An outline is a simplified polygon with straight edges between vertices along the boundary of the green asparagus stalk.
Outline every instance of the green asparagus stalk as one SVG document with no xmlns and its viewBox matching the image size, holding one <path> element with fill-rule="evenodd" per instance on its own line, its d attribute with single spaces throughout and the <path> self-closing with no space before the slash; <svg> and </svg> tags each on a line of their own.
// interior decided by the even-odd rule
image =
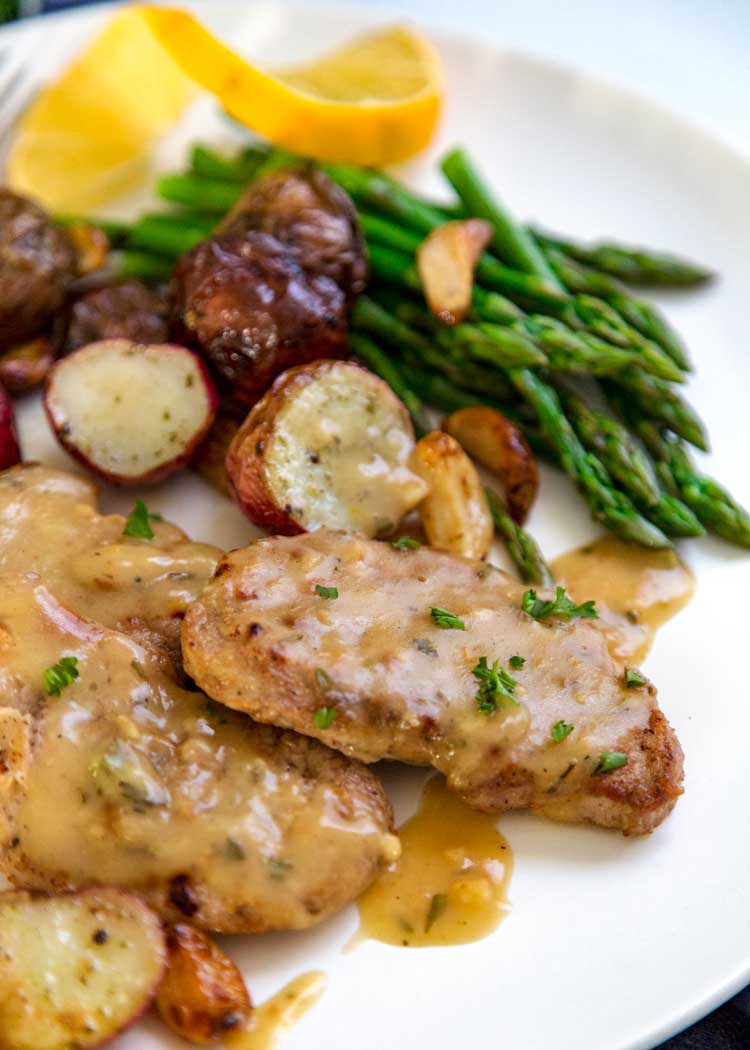
<svg viewBox="0 0 750 1050">
<path fill-rule="evenodd" d="M 702 524 L 710 531 L 737 545 L 750 548 L 750 514 L 736 502 L 728 491 L 713 479 L 699 472 L 694 466 L 686 449 L 680 440 L 651 421 L 642 419 L 634 423 L 637 432 L 644 441 L 655 459 L 662 478 L 682 501 L 690 507 Z"/>
<path fill-rule="evenodd" d="M 141 251 L 125 249 L 109 253 L 107 268 L 111 269 L 113 276 L 124 278 L 136 278 L 149 283 L 159 283 L 167 281 L 171 275 L 174 265 L 173 259 Z"/>
<path fill-rule="evenodd" d="M 396 364 L 372 339 L 358 331 L 352 331 L 349 335 L 349 345 L 354 354 L 362 360 L 368 368 L 386 382 L 406 407 L 412 419 L 417 436 L 421 436 L 433 429 L 429 414 L 416 392 L 412 389 Z"/>
<path fill-rule="evenodd" d="M 631 294 L 627 288 L 611 277 L 593 270 L 567 257 L 556 249 L 549 248 L 544 252 L 550 264 L 560 279 L 572 293 L 592 295 L 605 302 L 625 321 L 634 329 L 663 348 L 681 370 L 690 370 L 690 364 L 684 344 L 680 336 L 655 307 Z"/>
<path fill-rule="evenodd" d="M 563 411 L 556 391 L 529 369 L 509 371 L 509 377 L 521 394 L 533 408 L 539 420 L 543 434 L 555 449 L 564 470 L 577 484 L 588 504 L 593 517 L 622 538 L 652 548 L 665 548 L 670 546 L 670 541 L 660 529 L 641 515 L 628 497 L 613 485 L 612 480 L 599 459 L 584 448 Z"/>
<path fill-rule="evenodd" d="M 178 225 L 169 219 L 165 221 L 156 215 L 142 217 L 132 226 L 126 241 L 127 247 L 140 249 L 176 259 L 180 255 L 190 250 L 193 246 L 206 237 L 208 232 L 204 226 Z"/>
<path fill-rule="evenodd" d="M 202 144 L 196 144 L 191 151 L 190 171 L 195 175 L 244 185 L 254 178 L 262 164 L 268 159 L 269 149 L 264 147 L 248 147 L 235 156 L 227 157 L 215 150 Z"/>
<path fill-rule="evenodd" d="M 529 533 L 513 521 L 496 493 L 491 488 L 485 488 L 489 506 L 497 533 L 503 538 L 509 554 L 517 569 L 522 581 L 542 586 L 550 586 L 553 578 L 551 572 L 537 543 Z"/>
<path fill-rule="evenodd" d="M 590 244 L 584 244 L 558 234 L 554 234 L 532 227 L 529 232 L 543 248 L 550 248 L 606 274 L 631 284 L 647 286 L 665 286 L 682 287 L 699 285 L 711 280 L 714 274 L 703 266 L 669 253 L 658 252 L 648 248 L 627 246 L 616 242 L 602 241 Z"/>
<path fill-rule="evenodd" d="M 516 222 L 489 189 L 464 150 L 457 148 L 449 152 L 440 163 L 442 171 L 455 190 L 468 215 L 489 220 L 494 230 L 492 245 L 501 260 L 523 272 L 544 278 L 554 286 L 558 280 L 532 236 Z"/>
<path fill-rule="evenodd" d="M 232 182 L 190 174 L 163 175 L 157 182 L 157 190 L 161 198 L 207 214 L 224 216 L 233 206 L 241 194 L 242 187 Z"/>
<path fill-rule="evenodd" d="M 606 382 L 607 392 L 612 392 L 628 406 L 628 414 L 631 408 L 641 417 L 665 424 L 675 433 L 698 448 L 707 451 L 709 446 L 707 434 L 699 417 L 693 408 L 675 391 L 667 384 L 639 369 L 625 369 Z"/>
</svg>

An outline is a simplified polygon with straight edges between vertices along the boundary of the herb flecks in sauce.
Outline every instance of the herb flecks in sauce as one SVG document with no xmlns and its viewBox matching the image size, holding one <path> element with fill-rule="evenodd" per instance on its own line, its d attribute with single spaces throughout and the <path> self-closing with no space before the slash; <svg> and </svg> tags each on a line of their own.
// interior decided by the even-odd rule
<svg viewBox="0 0 750 1050">
<path fill-rule="evenodd" d="M 559 744 L 574 731 L 574 725 L 569 723 L 564 720 L 560 720 L 551 727 L 550 734 L 552 740 L 555 744 Z"/>
<path fill-rule="evenodd" d="M 521 608 L 526 614 L 539 621 L 551 616 L 556 616 L 564 619 L 585 618 L 597 619 L 598 615 L 594 600 L 589 600 L 577 605 L 567 595 L 563 586 L 557 586 L 555 598 L 545 601 L 538 598 L 535 590 L 530 589 L 525 592 L 522 598 Z"/>
<path fill-rule="evenodd" d="M 519 655 L 512 655 L 509 660 L 509 666 L 514 670 L 519 670 L 523 668 L 527 659 Z"/>
<path fill-rule="evenodd" d="M 337 587 L 330 587 L 318 584 L 316 584 L 314 589 L 317 595 L 324 599 L 330 600 L 334 600 L 339 597 L 339 593 Z"/>
<path fill-rule="evenodd" d="M 316 728 L 323 730 L 329 729 L 336 717 L 336 708 L 333 706 L 322 706 L 314 712 L 313 718 L 313 722 Z"/>
<path fill-rule="evenodd" d="M 495 660 L 492 665 L 488 665 L 487 658 L 482 656 L 472 670 L 472 674 L 480 684 L 475 696 L 479 710 L 486 714 L 490 714 L 498 709 L 501 704 L 508 701 L 515 705 L 520 704 L 513 692 L 518 683 L 504 668 L 499 666 L 499 659 Z"/>
<path fill-rule="evenodd" d="M 636 670 L 632 668 L 626 668 L 624 675 L 625 685 L 629 688 L 640 688 L 646 685 L 646 679 Z"/>
<path fill-rule="evenodd" d="M 622 767 L 628 764 L 628 757 L 625 753 L 614 751 L 611 751 L 600 754 L 599 761 L 595 770 L 595 774 L 606 774 Z"/>
<path fill-rule="evenodd" d="M 394 549 L 401 550 L 415 550 L 421 548 L 421 543 L 417 540 L 411 537 L 403 536 L 395 541 L 392 541 L 391 545 Z"/>
<path fill-rule="evenodd" d="M 48 696 L 60 696 L 63 690 L 79 677 L 79 672 L 77 666 L 78 658 L 74 656 L 65 656 L 52 666 L 46 669 L 44 673 L 44 681 L 45 691 Z"/>
<path fill-rule="evenodd" d="M 435 625 L 442 629 L 452 629 L 465 631 L 466 627 L 464 621 L 454 614 L 440 607 L 434 606 L 430 608 L 430 614 Z"/>
<path fill-rule="evenodd" d="M 133 509 L 127 519 L 123 531 L 122 536 L 151 540 L 155 536 L 149 520 L 161 521 L 161 515 L 149 512 L 145 502 L 137 498 Z"/>
</svg>

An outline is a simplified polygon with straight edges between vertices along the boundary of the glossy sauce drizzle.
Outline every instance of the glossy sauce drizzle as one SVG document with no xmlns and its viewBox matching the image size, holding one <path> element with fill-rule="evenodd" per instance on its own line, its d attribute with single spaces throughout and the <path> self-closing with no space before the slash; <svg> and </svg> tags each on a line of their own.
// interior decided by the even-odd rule
<svg viewBox="0 0 750 1050">
<path fill-rule="evenodd" d="M 254 1009 L 247 1028 L 228 1039 L 224 1043 L 225 1050 L 274 1050 L 280 1037 L 303 1017 L 307 1011 L 317 1002 L 325 989 L 326 979 L 321 971 L 311 971 L 295 978 L 282 988 L 279 992 Z"/>
<path fill-rule="evenodd" d="M 496 827 L 497 817 L 471 810 L 447 790 L 443 777 L 433 777 L 426 785 L 416 814 L 398 829 L 403 852 L 359 899 L 360 929 L 354 943 L 369 938 L 400 946 L 454 945 L 479 940 L 494 930 L 508 912 L 507 891 L 513 867 L 511 848 Z"/>
<path fill-rule="evenodd" d="M 587 545 L 563 554 L 552 563 L 552 570 L 556 580 L 567 585 L 569 591 L 577 601 L 595 599 L 601 623 L 608 636 L 613 657 L 623 663 L 639 664 L 650 650 L 657 629 L 674 616 L 690 601 L 695 589 L 695 578 L 673 550 L 650 550 L 606 535 Z"/>
</svg>

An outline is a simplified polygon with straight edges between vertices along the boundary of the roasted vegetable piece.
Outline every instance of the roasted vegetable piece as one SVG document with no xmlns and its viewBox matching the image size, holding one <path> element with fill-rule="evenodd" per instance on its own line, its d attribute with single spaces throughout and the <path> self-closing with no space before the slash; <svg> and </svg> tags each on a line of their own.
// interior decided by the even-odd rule
<svg viewBox="0 0 750 1050">
<path fill-rule="evenodd" d="M 420 281 L 431 312 L 443 323 L 453 325 L 463 320 L 471 307 L 475 267 L 483 251 L 492 239 L 493 229 L 490 223 L 480 219 L 470 219 L 447 222 L 430 233 L 417 250 L 417 264 Z"/>
<path fill-rule="evenodd" d="M 229 447 L 240 426 L 242 419 L 232 412 L 220 409 L 211 428 L 199 448 L 191 464 L 192 469 L 201 477 L 223 495 L 230 496 L 226 467 L 226 458 Z"/>
<path fill-rule="evenodd" d="M 489 552 L 494 534 L 494 525 L 487 498 L 474 465 L 456 440 L 445 432 L 433 431 L 418 442 L 410 461 L 411 468 L 422 477 L 430 490 L 419 505 L 425 533 L 431 546 L 473 558 L 485 558 Z"/>
<path fill-rule="evenodd" d="M 12 402 L 5 388 L 0 384 L 0 471 L 19 463 L 21 459 L 20 450 L 15 423 L 15 419 Z"/>
<path fill-rule="evenodd" d="M 200 243 L 179 260 L 169 288 L 173 320 L 179 337 L 200 348 L 235 399 L 251 406 L 267 389 L 274 377 L 287 368 L 320 358 L 342 357 L 346 352 L 346 300 L 343 292 L 332 278 L 304 271 L 287 247 L 268 233 L 243 227 L 238 219 L 230 228 Z"/>
<path fill-rule="evenodd" d="M 270 234 L 287 246 L 298 263 L 312 274 L 324 275 L 334 279 L 350 299 L 364 290 L 367 276 L 367 265 L 363 238 L 355 209 L 348 195 L 321 170 L 311 167 L 275 169 L 253 181 L 232 210 L 222 226 L 227 227 L 236 222 Z"/>
<path fill-rule="evenodd" d="M 167 344 L 145 346 L 122 339 L 101 341 L 82 347 L 58 363 L 48 377 L 45 392 L 45 408 L 51 427 L 63 447 L 90 470 L 116 485 L 154 484 L 190 461 L 213 423 L 218 399 L 204 364 L 197 355 L 183 347 Z"/>
<path fill-rule="evenodd" d="M 370 536 L 389 532 L 426 494 L 426 486 L 406 465 L 414 446 L 414 434 L 406 408 L 380 378 L 353 362 L 320 361 L 284 372 L 248 416 L 230 446 L 226 462 L 230 488 L 243 510 L 257 525 L 288 536 L 326 526 L 362 532 Z"/>
<path fill-rule="evenodd" d="M 78 273 L 87 274 L 101 268 L 104 264 L 110 246 L 108 237 L 101 227 L 85 221 L 74 221 L 65 227 L 66 232 L 76 251 Z"/>
<path fill-rule="evenodd" d="M 185 1040 L 201 1045 L 213 1043 L 245 1025 L 252 1009 L 251 1001 L 242 976 L 236 966 L 213 941 L 204 934 L 188 924 L 177 924 L 167 929 L 168 960 L 166 973 L 157 995 L 156 1006 L 164 1022 Z"/>
<path fill-rule="evenodd" d="M 47 336 L 40 336 L 16 346 L 0 354 L 0 381 L 11 395 L 24 393 L 43 382 L 54 363 L 55 352 L 52 340 Z"/>
<path fill-rule="evenodd" d="M 45 212 L 33 202 L 14 193 L 8 189 L 0 187 L 0 350 L 10 348 L 40 333 L 64 302 L 67 284 L 77 273 L 76 252 L 65 231 L 51 222 Z"/>
<path fill-rule="evenodd" d="M 443 430 L 457 440 L 471 457 L 500 477 L 503 484 L 508 511 L 516 524 L 523 524 L 526 519 L 536 497 L 539 485 L 538 469 L 535 458 L 519 427 L 497 410 L 487 407 L 474 407 L 459 410 L 451 414 L 443 423 Z"/>
<path fill-rule="evenodd" d="M 157 292 L 138 280 L 132 279 L 116 284 L 91 290 L 78 297 L 71 307 L 65 349 L 69 352 L 89 343 L 107 339 L 122 338 L 145 344 L 165 343 L 169 337 L 166 302 Z"/>
<path fill-rule="evenodd" d="M 21 891 L 0 894 L 0 1046 L 5 1050 L 78 1050 L 105 1044 L 140 1017 L 153 998 L 164 971 L 166 953 L 164 936 L 159 918 L 135 895 L 105 887 L 56 896 L 34 895 Z"/>
</svg>

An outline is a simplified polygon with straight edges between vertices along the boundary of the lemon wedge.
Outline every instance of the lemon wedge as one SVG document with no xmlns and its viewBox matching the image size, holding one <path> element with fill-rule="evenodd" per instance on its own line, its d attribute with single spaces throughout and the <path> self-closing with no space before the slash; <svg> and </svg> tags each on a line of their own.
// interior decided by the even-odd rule
<svg viewBox="0 0 750 1050">
<path fill-rule="evenodd" d="M 174 125 L 193 95 L 196 87 L 156 40 L 140 6 L 121 10 L 57 79 L 41 90 L 19 121 L 5 169 L 8 184 L 17 191 L 33 196 L 53 212 L 84 212 L 115 197 L 138 184 L 146 175 L 150 150 L 156 140 Z"/>
<path fill-rule="evenodd" d="M 394 26 L 371 32 L 308 64 L 274 73 L 250 64 L 219 41 L 191 14 L 175 8 L 146 7 L 143 11 L 156 39 L 190 78 L 217 97 L 230 115 L 281 148 L 328 161 L 381 165 L 403 160 L 426 146 L 434 133 L 442 102 L 443 80 L 440 58 L 427 40 L 406 27 Z"/>
</svg>

